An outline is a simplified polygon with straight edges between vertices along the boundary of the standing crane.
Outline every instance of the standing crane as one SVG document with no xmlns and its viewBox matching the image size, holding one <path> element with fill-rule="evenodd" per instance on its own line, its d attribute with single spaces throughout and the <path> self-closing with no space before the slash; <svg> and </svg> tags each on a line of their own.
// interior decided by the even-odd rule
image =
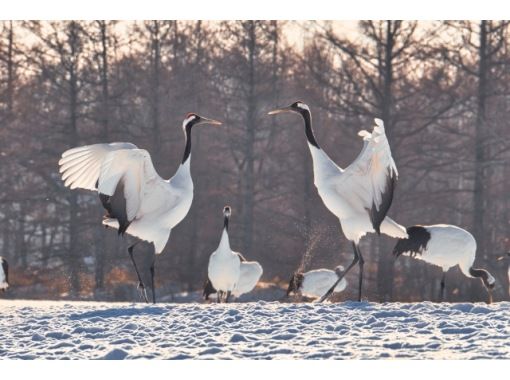
<svg viewBox="0 0 510 380">
<path fill-rule="evenodd" d="M 242 255 L 231 250 L 228 233 L 228 226 L 231 210 L 230 206 L 225 206 L 223 211 L 224 219 L 224 225 L 219 245 L 217 249 L 212 253 L 209 259 L 208 270 L 208 277 L 212 285 L 217 291 L 217 299 L 218 303 L 223 300 L 226 304 L 239 281 Z"/>
<path fill-rule="evenodd" d="M 361 301 L 364 259 L 359 248 L 360 239 L 368 233 L 372 232 L 381 233 L 394 237 L 403 238 L 408 237 L 405 228 L 386 216 L 392 202 L 394 188 L 398 177 L 398 173 L 385 133 L 383 121 L 375 118 L 375 124 L 372 133 L 364 130 L 359 132 L 364 142 L 363 148 L 357 157 L 347 168 L 343 169 L 336 165 L 320 147 L 316 140 L 312 127 L 312 119 L 310 109 L 306 104 L 300 101 L 296 101 L 289 106 L 271 111 L 269 115 L 292 112 L 301 115 L 304 121 L 306 138 L 313 162 L 314 183 L 325 205 L 339 220 L 346 238 L 352 242 L 354 259 L 344 272 L 324 295 L 320 298 L 319 302 L 326 300 L 333 292 L 338 284 L 354 265 L 359 264 L 358 300 Z"/>
<path fill-rule="evenodd" d="M 237 252 L 234 253 L 237 253 L 240 259 L 240 270 L 239 279 L 235 287 L 232 291 L 232 296 L 237 298 L 246 293 L 250 292 L 254 289 L 263 273 L 263 268 L 257 261 L 247 261 L 244 256 Z M 209 300 L 210 297 L 218 293 L 208 278 L 204 285 L 203 293 L 202 294 L 205 301 Z"/>
<path fill-rule="evenodd" d="M 444 300 L 446 274 L 449 269 L 457 265 L 465 276 L 472 278 L 480 278 L 488 292 L 489 296 L 488 303 L 492 303 L 492 291 L 495 285 L 495 278 L 486 270 L 473 267 L 476 256 L 476 252 L 477 246 L 475 238 L 467 231 L 457 226 L 445 224 L 427 225 L 426 226 L 416 225 L 407 228 L 408 238 L 399 239 L 392 252 L 397 259 L 400 255 L 410 256 L 436 266 L 442 268 L 443 274 L 441 281 L 440 294 L 440 300 Z"/>
<path fill-rule="evenodd" d="M 152 302 L 156 302 L 154 279 L 156 258 L 163 250 L 169 238 L 171 230 L 184 219 L 190 209 L 193 197 L 193 184 L 190 170 L 191 148 L 191 128 L 200 124 L 221 125 L 219 121 L 206 118 L 190 112 L 185 118 L 182 125 L 185 136 L 185 147 L 182 160 L 174 176 L 168 180 L 162 179 L 155 170 L 149 153 L 145 150 L 137 148 L 134 144 L 121 142 L 89 145 L 71 149 L 64 152 L 59 162 L 60 170 L 65 186 L 74 189 L 78 188 L 96 191 L 106 212 L 102 224 L 117 229 L 119 235 L 127 234 L 153 244 L 154 256 L 150 267 L 152 294 Z M 129 247 L 128 251 L 136 272 L 141 290 L 146 302 L 148 302 L 146 290 L 133 257 L 134 243 Z"/>
</svg>

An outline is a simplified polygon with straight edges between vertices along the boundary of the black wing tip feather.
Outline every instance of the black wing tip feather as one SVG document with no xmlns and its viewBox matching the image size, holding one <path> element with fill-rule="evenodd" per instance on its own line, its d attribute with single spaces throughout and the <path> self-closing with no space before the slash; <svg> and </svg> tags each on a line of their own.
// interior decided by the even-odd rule
<svg viewBox="0 0 510 380">
<path fill-rule="evenodd" d="M 209 278 L 204 282 L 203 298 L 204 300 L 208 300 L 209 296 L 217 292 Z"/>
<path fill-rule="evenodd" d="M 129 226 L 131 222 L 128 220 L 126 206 L 126 200 L 124 194 L 124 184 L 120 181 L 115 190 L 113 196 L 109 196 L 101 193 L 99 193 L 99 197 L 101 202 L 107 213 L 106 217 L 115 219 L 119 222 L 118 234 L 123 236 Z"/>
<path fill-rule="evenodd" d="M 381 203 L 379 206 L 379 210 L 377 210 L 377 206 L 373 203 L 371 208 L 369 211 L 371 221 L 374 229 L 377 234 L 380 235 L 380 226 L 392 204 L 393 197 L 395 186 L 396 188 L 397 177 L 394 172 L 391 171 L 386 177 L 386 182 L 385 189 L 381 197 Z"/>
<path fill-rule="evenodd" d="M 429 231 L 423 226 L 415 225 L 416 226 L 407 227 L 406 230 L 409 238 L 399 239 L 393 250 L 393 255 L 397 258 L 408 251 L 412 257 L 422 254 L 424 250 L 426 250 L 429 240 L 430 242 L 431 235 Z"/>
</svg>

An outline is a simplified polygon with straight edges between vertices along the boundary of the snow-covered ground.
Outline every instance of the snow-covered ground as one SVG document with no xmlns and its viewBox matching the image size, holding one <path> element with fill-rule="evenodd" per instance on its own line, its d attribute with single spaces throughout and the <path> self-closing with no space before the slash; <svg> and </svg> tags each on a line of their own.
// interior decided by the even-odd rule
<svg viewBox="0 0 510 380">
<path fill-rule="evenodd" d="M 249 358 L 270 359 L 313 359 L 394 358 L 441 359 L 510 358 L 510 301 L 489 305 L 482 304 L 390 303 L 385 304 L 348 302 L 334 304 L 300 304 L 269 302 L 219 304 L 168 304 L 146 305 L 142 304 L 48 301 L 16 301 L 2 300 L 0 304 L 0 358 L 40 359 L 100 359 L 166 358 L 171 359 L 204 358 L 225 359 Z"/>
</svg>

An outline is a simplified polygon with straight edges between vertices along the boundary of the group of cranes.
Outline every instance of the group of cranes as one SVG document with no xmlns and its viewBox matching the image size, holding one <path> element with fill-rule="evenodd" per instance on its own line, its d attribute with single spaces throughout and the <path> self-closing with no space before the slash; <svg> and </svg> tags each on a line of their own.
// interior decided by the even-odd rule
<svg viewBox="0 0 510 380">
<path fill-rule="evenodd" d="M 403 227 L 387 216 L 393 197 L 394 189 L 398 176 L 398 172 L 385 133 L 383 121 L 377 118 L 372 133 L 364 130 L 359 132 L 364 142 L 363 148 L 357 158 L 345 169 L 338 167 L 319 146 L 314 136 L 310 108 L 302 102 L 298 101 L 286 107 L 270 111 L 270 115 L 289 112 L 301 115 L 305 125 L 305 132 L 313 162 L 314 182 L 319 194 L 325 205 L 339 220 L 345 236 L 353 245 L 354 259 L 344 272 L 340 275 L 325 294 L 320 298 L 319 302 L 326 300 L 334 291 L 343 278 L 357 262 L 359 269 L 358 300 L 361 301 L 364 259 L 359 248 L 359 240 L 369 232 L 383 233 L 399 239 L 394 250 L 395 256 L 402 254 L 415 256 L 424 261 L 443 268 L 444 274 L 451 267 L 458 265 L 467 277 L 481 278 L 489 293 L 489 302 L 492 301 L 492 290 L 495 284 L 494 278 L 487 270 L 472 268 L 476 252 L 476 242 L 470 233 L 456 226 L 446 225 Z M 443 296 L 445 278 L 443 274 L 441 296 Z"/>
<path fill-rule="evenodd" d="M 447 270 L 458 264 L 466 276 L 481 278 L 489 292 L 494 286 L 494 278 L 485 270 L 472 268 L 477 244 L 469 233 L 457 227 L 448 225 L 403 227 L 386 215 L 392 203 L 398 173 L 385 132 L 383 120 L 376 119 L 372 132 L 360 131 L 364 146 L 357 157 L 345 170 L 336 165 L 320 147 L 314 134 L 310 109 L 304 102 L 296 101 L 289 106 L 273 110 L 268 114 L 292 113 L 299 114 L 304 120 L 305 132 L 313 163 L 314 183 L 325 205 L 338 219 L 345 236 L 352 244 L 354 258 L 344 271 L 340 266 L 334 271 L 324 269 L 293 275 L 287 293 L 296 292 L 319 298 L 320 302 L 328 299 L 333 292 L 343 290 L 346 285 L 344 277 L 357 264 L 359 269 L 358 286 L 358 301 L 362 296 L 364 258 L 359 247 L 360 239 L 368 233 L 382 233 L 399 239 L 394 251 L 395 255 L 411 255 Z M 154 257 L 150 268 L 151 276 L 152 302 L 156 302 L 154 283 L 156 257 L 163 251 L 172 230 L 188 214 L 193 198 L 193 185 L 190 169 L 192 127 L 201 124 L 220 125 L 220 122 L 191 113 L 185 117 L 182 127 L 185 135 L 185 148 L 181 163 L 174 176 L 168 180 L 162 179 L 155 170 L 148 152 L 130 143 L 95 144 L 71 149 L 63 153 L 58 165 L 66 187 L 96 191 L 106 212 L 102 224 L 117 229 L 119 235 L 127 234 L 154 245 Z M 218 302 L 228 302 L 231 295 L 238 296 L 251 290 L 262 276 L 262 268 L 258 263 L 246 261 L 242 255 L 231 250 L 227 228 L 231 210 L 227 205 L 224 209 L 224 225 L 219 246 L 209 259 L 208 279 L 204 292 L 205 299 L 216 292 Z M 127 249 L 135 269 L 143 296 L 148 301 L 145 288 L 133 256 L 134 243 Z"/>
<path fill-rule="evenodd" d="M 400 254 L 413 255 L 428 263 L 442 267 L 445 273 L 451 267 L 458 265 L 467 277 L 479 277 L 489 292 L 489 302 L 493 301 L 491 292 L 495 284 L 495 279 L 487 270 L 472 268 L 476 251 L 476 242 L 470 233 L 456 226 L 447 225 L 403 227 L 387 216 L 393 197 L 394 189 L 398 176 L 398 172 L 385 133 L 383 120 L 376 119 L 372 133 L 364 130 L 359 132 L 364 142 L 363 148 L 357 158 L 345 169 L 338 167 L 319 146 L 313 133 L 311 112 L 308 106 L 298 100 L 287 107 L 271 110 L 270 115 L 289 112 L 301 115 L 305 125 L 305 132 L 313 162 L 314 182 L 319 194 L 325 205 L 339 220 L 345 236 L 353 244 L 354 260 L 336 280 L 325 294 L 320 298 L 319 303 L 327 299 L 350 270 L 357 263 L 359 267 L 358 300 L 361 301 L 364 259 L 359 248 L 359 240 L 369 232 L 383 233 L 399 239 L 394 251 L 396 257 Z M 442 295 L 444 290 L 444 275 L 442 285 Z"/>
<path fill-rule="evenodd" d="M 306 137 L 313 162 L 314 183 L 325 205 L 339 220 L 345 237 L 352 242 L 353 247 L 354 259 L 344 272 L 321 298 L 321 302 L 329 297 L 337 285 L 353 266 L 359 264 L 358 300 L 361 301 L 364 259 L 359 248 L 360 239 L 369 232 L 382 232 L 393 237 L 402 238 L 407 236 L 405 229 L 386 216 L 392 202 L 394 187 L 398 174 L 385 133 L 383 122 L 379 119 L 375 120 L 376 125 L 371 133 L 364 131 L 359 132 L 365 142 L 362 150 L 356 159 L 345 169 L 338 167 L 319 146 L 313 133 L 311 112 L 308 106 L 302 102 L 298 101 L 287 107 L 274 110 L 268 113 L 272 115 L 288 112 L 300 114 L 304 120 Z"/>
</svg>

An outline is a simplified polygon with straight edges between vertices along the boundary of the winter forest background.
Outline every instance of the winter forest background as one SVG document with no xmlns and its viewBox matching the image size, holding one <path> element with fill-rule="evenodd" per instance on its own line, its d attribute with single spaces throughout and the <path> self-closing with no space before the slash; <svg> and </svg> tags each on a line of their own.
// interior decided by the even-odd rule
<svg viewBox="0 0 510 380">
<path fill-rule="evenodd" d="M 11 289 L 1 297 L 61 299 L 134 300 L 136 280 L 123 240 L 100 224 L 103 211 L 95 193 L 65 189 L 58 173 L 59 154 L 70 147 L 100 142 L 128 141 L 148 150 L 161 177 L 169 178 L 176 170 L 183 152 L 182 120 L 188 111 L 224 121 L 223 127 L 197 127 L 193 132 L 192 174 L 195 186 L 195 197 L 189 215 L 174 230 L 164 252 L 158 259 L 156 276 L 161 295 L 200 289 L 206 276 L 208 258 L 219 242 L 223 205 L 232 205 L 231 246 L 264 267 L 263 281 L 283 285 L 297 268 L 306 270 L 348 264 L 353 258 L 350 244 L 341 233 L 338 220 L 325 208 L 314 187 L 311 160 L 307 147 L 302 122 L 297 116 L 266 117 L 268 110 L 302 99 L 311 106 L 317 140 L 334 161 L 344 168 L 354 159 L 363 145 L 357 131 L 371 128 L 373 117 L 383 118 L 400 177 L 389 215 L 403 225 L 446 223 L 456 224 L 474 233 L 478 243 L 477 266 L 488 268 L 498 280 L 494 300 L 508 300 L 507 261 L 498 259 L 510 249 L 508 230 L 510 215 L 510 142 L 509 125 L 510 99 L 510 22 L 491 21 L 434 22 L 364 21 L 345 29 L 342 22 L 229 21 L 223 22 L 179 21 L 113 21 L 17 22 L 3 21 L 0 26 L 0 255 L 9 260 Z M 371 236 L 361 242 L 366 262 L 364 293 L 371 301 L 415 301 L 437 299 L 441 270 L 405 257 L 394 263 L 391 252 L 395 239 Z M 485 301 L 486 293 L 479 281 L 465 279 L 458 269 L 450 271 L 447 283 L 447 301 Z M 353 298 L 356 286 L 349 286 L 342 298 Z M 351 285 L 357 281 L 356 268 L 347 277 Z"/>
</svg>

